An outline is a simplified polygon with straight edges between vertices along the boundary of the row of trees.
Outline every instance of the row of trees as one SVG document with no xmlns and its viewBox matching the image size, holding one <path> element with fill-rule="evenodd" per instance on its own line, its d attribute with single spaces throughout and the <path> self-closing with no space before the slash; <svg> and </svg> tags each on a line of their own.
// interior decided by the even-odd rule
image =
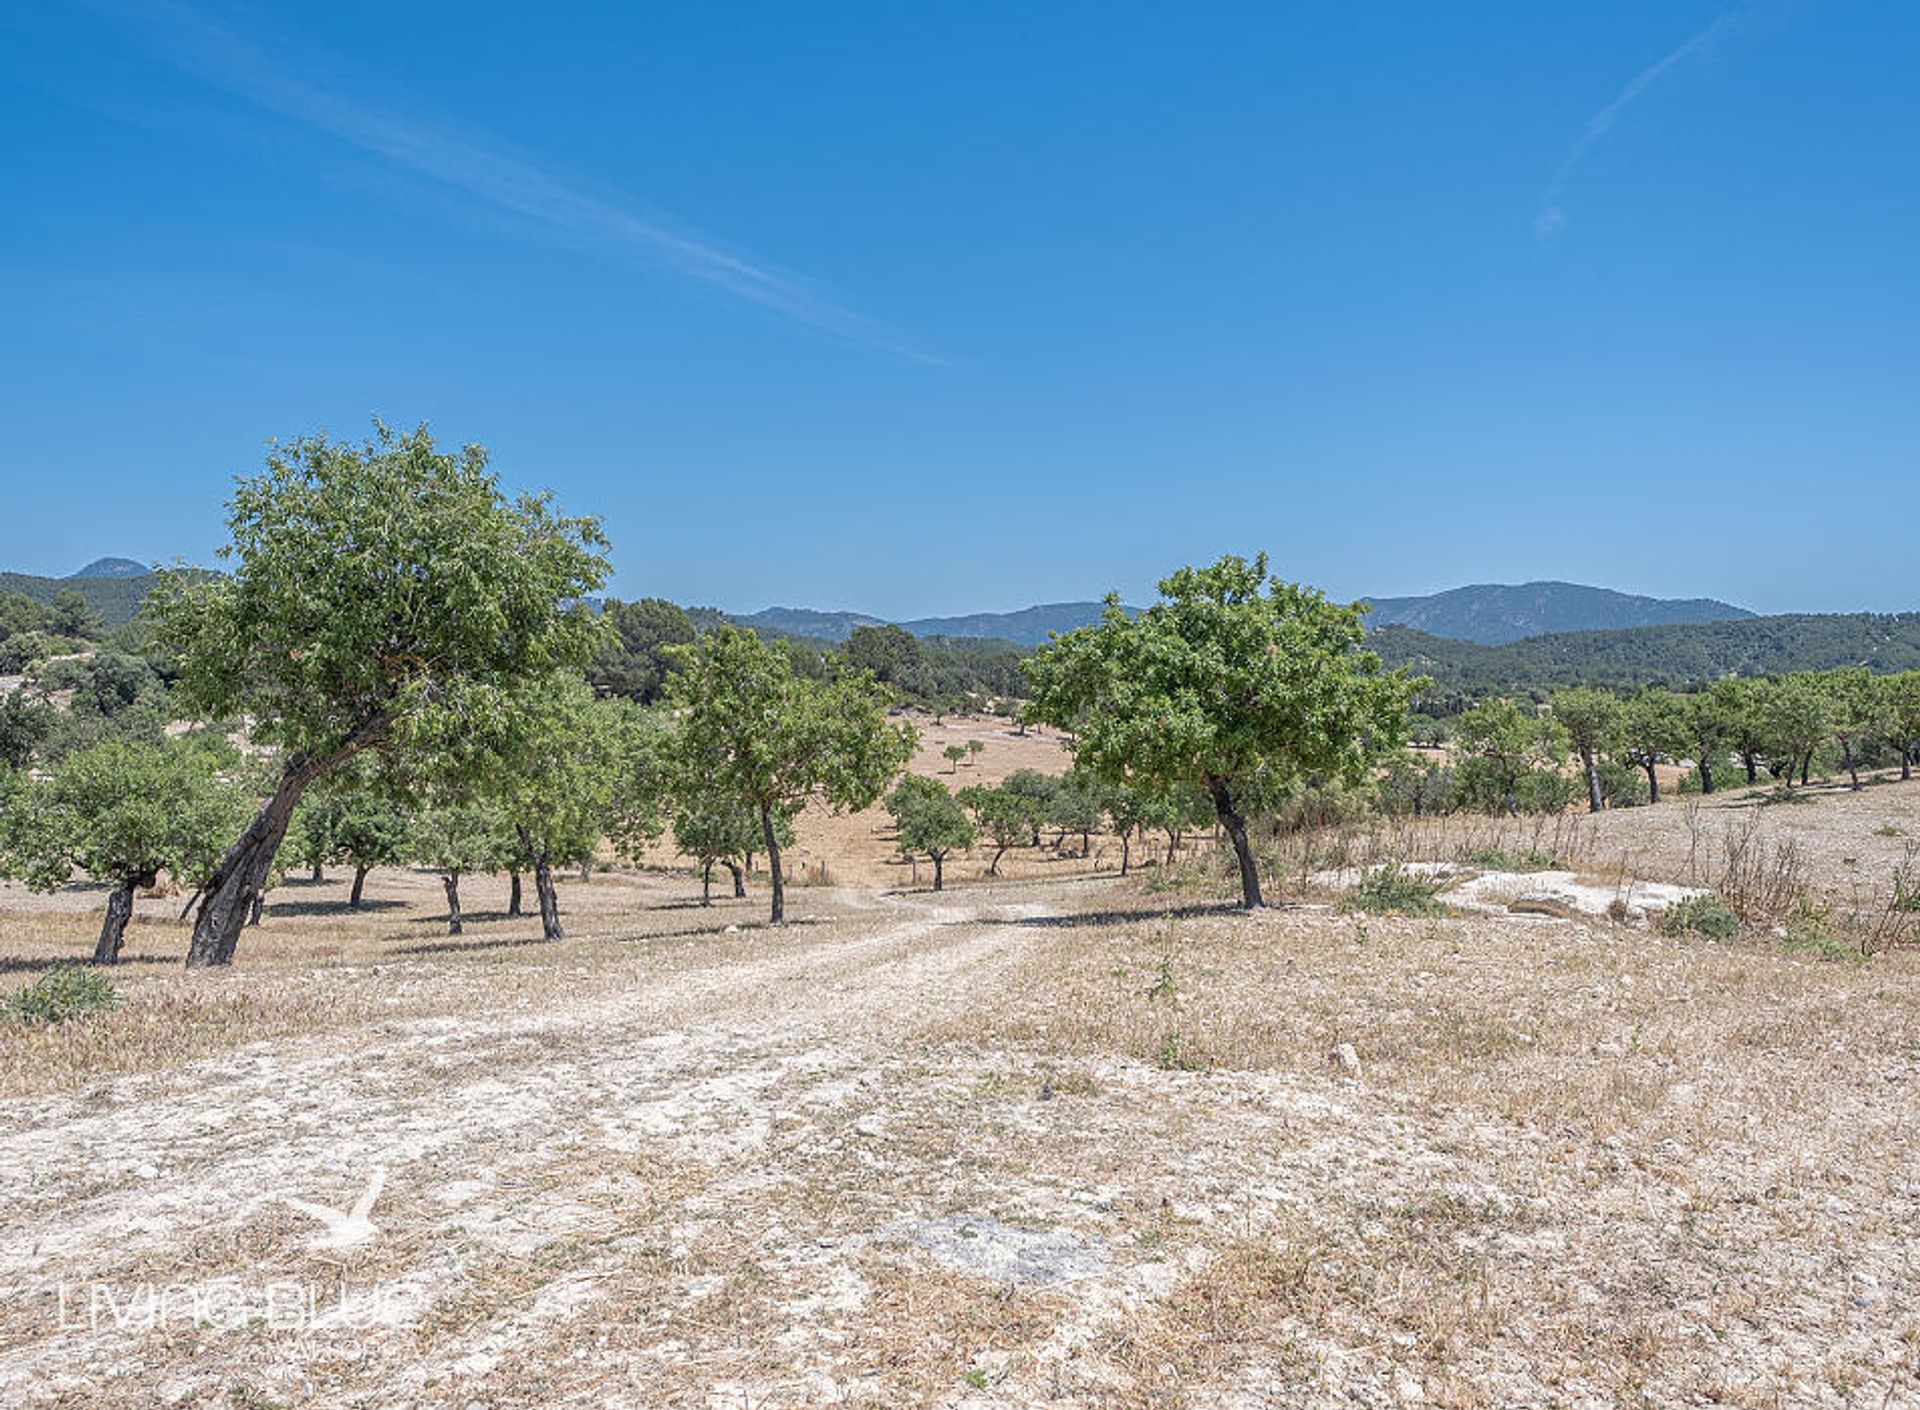
<svg viewBox="0 0 1920 1410">
<path fill-rule="evenodd" d="M 594 520 L 560 516 L 547 496 L 503 496 L 478 446 L 443 453 L 423 427 L 404 433 L 380 423 L 361 444 L 310 436 L 273 450 L 262 474 L 240 480 L 229 508 L 225 574 L 166 573 L 149 601 L 154 645 L 175 671 L 174 712 L 205 721 L 246 720 L 247 759 L 212 760 L 184 742 L 88 750 L 52 770 L 12 771 L 0 800 L 7 870 L 41 882 L 64 881 L 74 867 L 136 887 L 162 868 L 196 884 L 190 966 L 227 964 L 279 868 L 297 818 L 296 861 L 378 853 L 396 838 L 343 840 L 343 833 L 385 810 L 405 813 L 414 851 L 423 836 L 447 873 L 506 863 L 532 874 L 546 935 L 562 933 L 552 872 L 606 844 L 630 856 L 668 827 L 707 865 L 760 850 L 768 857 L 775 921 L 785 913 L 780 854 L 806 801 L 847 809 L 875 802 L 911 756 L 912 729 L 888 721 L 886 691 L 850 664 L 827 662 L 817 677 L 795 672 L 790 652 L 730 626 L 662 645 L 674 667 L 661 711 L 619 694 L 597 695 L 584 674 L 618 632 L 588 600 L 606 577 L 605 542 Z M 198 789 L 219 802 L 218 819 L 145 847 L 105 846 L 112 791 L 153 819 Z M 206 841 L 231 822 L 216 854 Z"/>
<path fill-rule="evenodd" d="M 1661 800 L 1660 767 L 1687 764 L 1702 794 L 1712 794 L 1736 767 L 1752 785 L 1763 771 L 1788 787 L 1809 782 L 1815 760 L 1827 750 L 1858 789 L 1862 767 L 1896 761 L 1907 779 L 1920 749 L 1920 670 L 1875 677 L 1862 668 L 1752 680 L 1731 679 L 1685 694 L 1651 688 L 1626 697 L 1584 686 L 1557 692 L 1543 709 L 1528 702 L 1490 699 L 1464 711 L 1452 728 L 1464 795 L 1492 799 L 1508 812 L 1559 798 L 1554 782 L 1570 759 L 1578 766 L 1592 812 L 1612 802 L 1641 801 L 1621 781 L 1626 770 L 1645 777 L 1645 802 Z"/>
</svg>

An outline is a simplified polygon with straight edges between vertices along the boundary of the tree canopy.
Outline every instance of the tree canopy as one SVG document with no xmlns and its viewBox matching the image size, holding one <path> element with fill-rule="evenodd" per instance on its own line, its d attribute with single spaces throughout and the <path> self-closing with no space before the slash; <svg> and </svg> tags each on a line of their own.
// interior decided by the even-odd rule
<svg viewBox="0 0 1920 1410">
<path fill-rule="evenodd" d="M 1263 904 L 1243 810 L 1264 788 L 1308 776 L 1360 781 L 1374 762 L 1404 738 L 1406 705 L 1424 683 L 1381 668 L 1378 657 L 1364 648 L 1364 605 L 1336 606 L 1315 590 L 1269 578 L 1265 554 L 1250 561 L 1229 555 L 1207 568 L 1184 568 L 1159 584 L 1161 601 L 1132 617 L 1110 596 L 1101 623 L 1057 638 L 1027 662 L 1031 718 L 1072 732 L 1075 761 L 1105 781 L 1145 785 L 1149 790 L 1183 784 L 1205 788 L 1236 851 L 1246 906 Z"/>
</svg>

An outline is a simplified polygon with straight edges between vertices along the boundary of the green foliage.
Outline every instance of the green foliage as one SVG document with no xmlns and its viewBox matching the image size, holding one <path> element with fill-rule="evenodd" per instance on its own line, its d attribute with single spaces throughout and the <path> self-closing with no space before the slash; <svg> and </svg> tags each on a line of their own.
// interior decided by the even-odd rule
<svg viewBox="0 0 1920 1410">
<path fill-rule="evenodd" d="M 1440 885 L 1434 878 L 1403 869 L 1398 864 L 1371 869 L 1341 902 L 1338 908 L 1343 913 L 1416 915 L 1444 915 L 1448 909 L 1438 898 Z"/>
<path fill-rule="evenodd" d="M 751 807 L 708 791 L 694 791 L 675 798 L 672 815 L 672 829 L 676 847 L 703 869 L 717 862 L 739 862 L 764 848 L 760 817 Z M 784 848 L 793 844 L 792 811 L 784 809 L 774 815 L 777 845 Z"/>
<path fill-rule="evenodd" d="M 972 846 L 976 832 L 961 804 L 940 781 L 908 773 L 885 800 L 897 828 L 897 845 L 903 856 L 927 855 L 936 863 L 936 890 L 941 885 L 940 865 L 949 853 Z"/>
<path fill-rule="evenodd" d="M 1389 759 L 1375 783 L 1377 806 L 1388 816 L 1435 816 L 1449 814 L 1459 803 L 1456 771 L 1439 759 L 1418 751 L 1404 751 Z"/>
<path fill-rule="evenodd" d="M 997 875 L 998 864 L 1008 849 L 1033 843 L 1044 814 L 1041 804 L 1031 796 L 1014 792 L 1003 786 L 973 785 L 960 791 L 956 800 L 970 814 L 978 831 L 986 836 L 996 851 L 989 867 L 989 875 Z"/>
<path fill-rule="evenodd" d="M 586 668 L 586 676 L 597 694 L 622 696 L 641 704 L 652 704 L 664 698 L 666 679 L 671 669 L 670 648 L 692 643 L 698 637 L 692 620 L 683 608 L 663 599 L 647 598 L 630 603 L 608 598 L 601 613 L 612 629 L 612 639 L 605 643 Z"/>
<path fill-rule="evenodd" d="M 898 625 L 887 624 L 879 626 L 856 626 L 851 630 L 844 648 L 848 662 L 856 669 L 865 671 L 882 683 L 897 685 L 922 658 L 919 640 Z"/>
<path fill-rule="evenodd" d="M 1453 737 L 1464 758 L 1457 771 L 1463 800 L 1489 810 L 1519 811 L 1524 801 L 1534 811 L 1558 811 L 1569 800 L 1570 790 L 1555 787 L 1567 781 L 1548 774 L 1565 759 L 1569 748 L 1567 732 L 1555 717 L 1509 700 L 1489 700 L 1468 710 L 1456 723 Z"/>
<path fill-rule="evenodd" d="M 674 653 L 680 668 L 670 679 L 669 698 L 682 714 L 672 748 L 671 772 L 677 780 L 697 780 L 701 790 L 756 811 L 766 830 L 777 812 L 795 813 L 813 798 L 840 812 L 872 805 L 910 759 L 915 742 L 912 728 L 887 721 L 885 692 L 865 672 L 833 667 L 818 681 L 795 674 L 789 655 L 749 632 L 725 626 Z M 773 855 L 773 920 L 783 919 L 783 884 Z"/>
<path fill-rule="evenodd" d="M 458 718 L 488 709 L 491 698 L 526 676 L 586 661 L 603 638 L 600 619 L 576 604 L 607 575 L 603 539 L 594 520 L 559 518 L 545 495 L 505 501 L 478 445 L 442 454 L 424 427 L 403 434 L 376 422 L 374 437 L 361 446 L 309 436 L 272 450 L 262 474 L 239 481 L 228 516 L 230 576 L 164 572 L 153 602 L 159 640 L 179 661 L 182 699 L 213 718 L 250 714 L 254 739 L 313 756 L 346 750 L 437 715 Z"/>
<path fill-rule="evenodd" d="M 1559 865 L 1558 859 L 1551 853 L 1537 850 L 1516 851 L 1498 847 L 1482 847 L 1467 851 L 1462 858 L 1463 864 L 1491 870 L 1533 872 L 1557 869 Z"/>
<path fill-rule="evenodd" d="M 1670 907 L 1659 918 L 1659 929 L 1667 935 L 1697 935 L 1716 940 L 1728 940 L 1738 936 L 1742 927 L 1739 918 L 1719 896 L 1707 893 L 1678 902 Z"/>
<path fill-rule="evenodd" d="M 513 854 L 513 839 L 502 809 L 490 802 L 439 802 L 417 809 L 411 817 L 409 854 L 412 861 L 432 870 L 457 874 L 490 872 L 506 868 Z"/>
<path fill-rule="evenodd" d="M 1655 766 L 1682 758 L 1692 742 L 1687 710 L 1681 699 L 1668 691 L 1648 688 L 1626 701 L 1616 719 L 1610 750 L 1617 762 L 1642 770 L 1647 775 L 1650 801 L 1659 801 Z"/>
<path fill-rule="evenodd" d="M 12 790 L 0 825 L 0 870 L 46 892 L 66 884 L 76 868 L 100 880 L 148 884 L 163 870 L 192 886 L 206 877 L 245 815 L 246 801 L 221 772 L 233 759 L 223 742 L 202 735 L 152 742 L 111 739 L 64 756 L 44 780 L 23 783 Z"/>
<path fill-rule="evenodd" d="M 1027 662 L 1031 718 L 1073 732 L 1076 762 L 1105 782 L 1134 784 L 1152 792 L 1183 786 L 1207 790 L 1242 862 L 1243 897 L 1250 906 L 1261 902 L 1240 808 L 1277 784 L 1314 776 L 1363 782 L 1373 762 L 1396 749 L 1404 733 L 1406 706 L 1421 684 L 1381 670 L 1378 658 L 1364 649 L 1363 608 L 1332 605 L 1318 592 L 1268 577 L 1264 554 L 1251 562 L 1229 555 L 1206 569 L 1183 568 L 1160 584 L 1161 601 L 1132 617 L 1110 596 L 1101 623 L 1058 637 Z"/>
<path fill-rule="evenodd" d="M 120 1002 L 120 993 L 109 977 L 97 969 L 75 965 L 58 965 L 49 969 L 25 987 L 0 998 L 0 1015 L 19 1023 L 34 1025 L 55 1025 L 109 1010 Z"/>
<path fill-rule="evenodd" d="M 33 759 L 37 751 L 54 731 L 56 723 L 55 712 L 44 700 L 30 698 L 24 690 L 15 690 L 0 696 L 0 769 L 25 769 Z"/>
</svg>

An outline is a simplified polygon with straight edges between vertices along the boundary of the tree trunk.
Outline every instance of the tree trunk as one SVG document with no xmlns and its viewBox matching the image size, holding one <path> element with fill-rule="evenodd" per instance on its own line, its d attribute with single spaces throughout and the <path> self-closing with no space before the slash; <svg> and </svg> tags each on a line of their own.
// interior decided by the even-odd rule
<svg viewBox="0 0 1920 1410">
<path fill-rule="evenodd" d="M 253 893 L 249 906 L 249 912 L 247 922 L 247 927 L 256 927 L 261 924 L 264 915 L 265 895 L 264 889 L 258 889 Z"/>
<path fill-rule="evenodd" d="M 1810 769 L 1812 750 L 1808 750 L 1802 757 L 1800 772 L 1800 782 L 1803 787 L 1809 784 Z"/>
<path fill-rule="evenodd" d="M 747 893 L 744 883 L 744 871 L 742 866 L 727 859 L 723 864 L 727 867 L 731 875 L 733 886 L 733 894 L 736 899 L 744 899 Z"/>
<path fill-rule="evenodd" d="M 580 866 L 581 879 L 582 883 L 590 883 L 592 862 L 590 858 L 581 861 Z"/>
<path fill-rule="evenodd" d="M 1123 830 L 1120 835 L 1123 849 L 1122 867 L 1120 875 L 1123 879 L 1129 874 L 1130 866 L 1130 830 Z"/>
<path fill-rule="evenodd" d="M 1206 786 L 1214 804 L 1219 821 L 1224 828 L 1233 847 L 1239 867 L 1245 908 L 1251 910 L 1264 906 L 1257 867 L 1244 820 L 1235 807 L 1225 780 L 1218 777 L 1208 777 Z"/>
<path fill-rule="evenodd" d="M 1504 798 L 1504 804 L 1507 815 L 1511 817 L 1517 816 L 1516 787 L 1514 778 L 1510 777 L 1505 781 Z"/>
<path fill-rule="evenodd" d="M 1168 846 L 1165 865 L 1170 867 L 1175 863 L 1179 837 L 1178 833 L 1175 829 L 1167 828 Z"/>
<path fill-rule="evenodd" d="M 1901 752 L 1901 777 L 1903 781 L 1911 781 L 1912 774 L 1913 750 L 1902 747 Z"/>
<path fill-rule="evenodd" d="M 1712 794 L 1715 788 L 1710 760 L 1704 752 L 1697 765 L 1701 783 L 1703 796 Z"/>
<path fill-rule="evenodd" d="M 713 863 L 709 860 L 703 868 L 702 879 L 703 889 L 701 903 L 703 907 L 711 905 L 711 892 Z"/>
<path fill-rule="evenodd" d="M 460 871 L 450 870 L 443 875 L 443 883 L 446 893 L 448 905 L 448 935 L 459 935 L 463 933 L 463 921 L 459 893 Z"/>
<path fill-rule="evenodd" d="M 106 913 L 92 960 L 94 964 L 109 965 L 116 964 L 123 944 L 125 929 L 131 917 L 137 878 L 130 875 L 122 877 L 109 894 Z"/>
<path fill-rule="evenodd" d="M 1843 741 L 1843 762 L 1849 773 L 1852 789 L 1858 791 L 1861 787 L 1856 759 L 1850 741 Z"/>
<path fill-rule="evenodd" d="M 288 757 L 273 795 L 266 800 L 221 861 L 203 889 L 187 958 L 189 969 L 231 963 L 252 896 L 261 889 L 304 789 L 382 737 L 393 724 L 394 714 L 383 711 L 363 721 L 330 753 L 317 757 L 298 754 Z"/>
<path fill-rule="evenodd" d="M 509 901 L 507 915 L 509 919 L 518 918 L 523 915 L 522 892 L 522 880 L 520 871 L 510 872 L 510 884 Z"/>
<path fill-rule="evenodd" d="M 319 884 L 325 881 L 323 864 L 316 862 L 311 867 L 310 879 L 312 883 Z"/>
<path fill-rule="evenodd" d="M 1752 786 L 1757 784 L 1757 755 L 1753 752 L 1746 752 L 1741 755 L 1746 775 L 1747 785 Z"/>
<path fill-rule="evenodd" d="M 556 891 L 550 862 L 543 856 L 536 860 L 534 870 L 536 893 L 542 922 L 543 938 L 552 941 L 564 939 L 564 932 L 560 918 Z"/>
<path fill-rule="evenodd" d="M 943 888 L 943 853 L 932 853 L 931 855 L 934 867 L 933 891 L 940 892 Z"/>
<path fill-rule="evenodd" d="M 999 864 L 1007 848 L 1006 844 L 1001 844 L 997 848 L 989 868 L 988 875 L 997 877 Z"/>
<path fill-rule="evenodd" d="M 1643 765 L 1649 784 L 1649 802 L 1656 805 L 1660 800 L 1659 785 L 1655 763 L 1649 762 Z"/>
<path fill-rule="evenodd" d="M 770 807 L 763 805 L 760 810 L 763 838 L 767 853 L 772 882 L 771 903 L 771 922 L 776 925 L 784 922 L 784 882 L 780 852 Z"/>
<path fill-rule="evenodd" d="M 1594 753 L 1591 749 L 1582 749 L 1581 756 L 1589 792 L 1590 812 L 1598 813 L 1604 810 L 1604 796 Z M 1416 817 L 1420 812 L 1420 807 L 1416 799 Z"/>
<path fill-rule="evenodd" d="M 371 868 L 363 865 L 356 865 L 349 901 L 349 908 L 355 910 L 362 909 L 364 885 L 366 878 Z"/>
</svg>

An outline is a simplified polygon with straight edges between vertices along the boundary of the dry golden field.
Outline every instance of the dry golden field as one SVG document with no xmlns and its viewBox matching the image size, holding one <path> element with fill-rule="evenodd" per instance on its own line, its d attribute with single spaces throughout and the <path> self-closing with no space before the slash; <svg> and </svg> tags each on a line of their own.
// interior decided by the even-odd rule
<svg viewBox="0 0 1920 1410">
<path fill-rule="evenodd" d="M 1909 947 L 1861 958 L 1844 940 L 1920 838 L 1920 783 L 1762 807 L 1742 795 L 1547 823 L 1461 821 L 1319 838 L 1278 860 L 1290 877 L 1331 861 L 1539 848 L 1597 879 L 1701 881 L 1796 872 L 1802 910 L 1780 929 L 1720 944 L 1630 926 L 1501 915 L 1355 916 L 1287 880 L 1290 905 L 1247 918 L 1200 860 L 1129 879 L 1026 855 L 1012 879 L 982 883 L 976 858 L 944 895 L 911 888 L 871 819 L 802 820 L 799 873 L 826 859 L 829 884 L 797 887 L 786 928 L 763 926 L 764 887 L 704 909 L 686 872 L 618 872 L 562 883 L 568 939 L 540 943 L 537 919 L 505 920 L 498 879 L 469 883 L 467 934 L 446 937 L 436 877 L 377 872 L 366 912 L 346 912 L 344 878 L 282 887 L 229 973 L 187 975 L 176 902 L 143 901 L 113 1013 L 51 1029 L 0 1028 L 0 1406 L 729 1407 L 1920 1406 L 1920 971 Z M 0 890 L 0 985 L 89 950 L 99 892 L 37 898 Z M 1059 745 L 993 734 L 977 773 L 990 779 Z M 326 1221 L 289 1200 L 345 1211 L 374 1183 L 360 1238 L 325 1247 Z"/>
</svg>

